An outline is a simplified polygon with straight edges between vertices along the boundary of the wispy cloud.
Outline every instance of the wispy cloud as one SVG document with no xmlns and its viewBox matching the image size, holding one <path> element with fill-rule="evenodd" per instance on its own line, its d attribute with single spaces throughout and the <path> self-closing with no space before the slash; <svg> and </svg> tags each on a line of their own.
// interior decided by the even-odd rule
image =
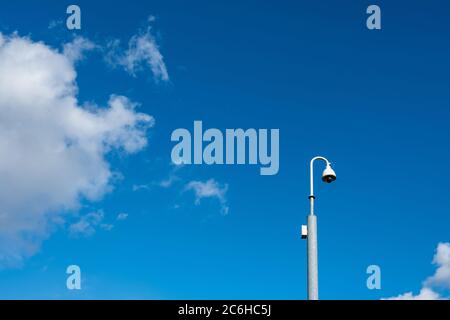
<svg viewBox="0 0 450 320">
<path fill-rule="evenodd" d="M 432 300 L 449 299 L 442 296 L 437 292 L 436 293 L 435 288 L 445 288 L 450 289 L 450 243 L 439 243 L 437 247 L 436 252 L 433 259 L 433 264 L 438 265 L 434 275 L 430 277 L 425 280 L 419 294 L 415 295 L 411 292 L 409 292 L 393 297 L 387 299 L 391 300 Z"/>
<path fill-rule="evenodd" d="M 167 175 L 163 178 L 158 180 L 156 179 L 147 184 L 135 184 L 132 186 L 132 190 L 135 191 L 148 191 L 155 187 L 166 188 L 164 189 L 169 188 L 171 187 L 178 182 L 182 180 L 178 172 L 180 169 L 184 167 L 184 165 L 176 165 L 171 163 L 169 171 Z"/>
<path fill-rule="evenodd" d="M 172 186 L 174 182 L 178 181 L 179 179 L 180 178 L 175 175 L 171 175 L 167 178 L 162 180 L 158 183 L 159 186 L 163 188 L 167 188 Z"/>
<path fill-rule="evenodd" d="M 128 214 L 126 213 L 120 213 L 118 214 L 116 219 L 119 220 L 126 220 L 128 218 Z"/>
<path fill-rule="evenodd" d="M 98 48 L 98 46 L 88 39 L 80 36 L 76 36 L 72 41 L 63 45 L 63 53 L 70 61 L 75 62 L 83 59 L 84 57 L 84 53 L 91 50 Z"/>
<path fill-rule="evenodd" d="M 155 81 L 169 81 L 169 75 L 162 55 L 158 44 L 152 32 L 152 26 L 149 24 L 155 21 L 154 17 L 150 16 L 148 20 L 149 25 L 145 28 L 140 30 L 137 34 L 132 36 L 128 43 L 128 48 L 122 51 L 120 41 L 116 39 L 109 42 L 107 46 L 108 50 L 106 57 L 107 62 L 114 67 L 121 66 L 132 76 L 136 76 L 137 72 L 144 70 L 146 66 L 149 67 L 154 77 Z"/>
<path fill-rule="evenodd" d="M 111 231 L 114 227 L 114 225 L 112 224 L 104 223 L 100 225 L 100 228 L 106 231 Z"/>
<path fill-rule="evenodd" d="M 195 192 L 195 204 L 199 205 L 202 199 L 207 198 L 217 198 L 221 205 L 221 210 L 222 214 L 226 215 L 229 211 L 229 207 L 227 203 L 226 194 L 228 190 L 228 185 L 226 184 L 222 185 L 212 178 L 204 182 L 200 181 L 192 181 L 187 184 L 185 188 L 186 192 L 191 190 Z"/>
<path fill-rule="evenodd" d="M 49 22 L 48 29 L 53 29 L 63 25 L 63 20 L 52 20 Z"/>
<path fill-rule="evenodd" d="M 200 205 L 202 200 L 207 198 L 216 199 L 220 204 L 220 210 L 223 215 L 227 215 L 229 212 L 229 207 L 226 195 L 228 190 L 228 184 L 224 184 L 220 183 L 214 179 L 210 179 L 205 181 L 193 180 L 189 182 L 185 182 L 191 180 L 184 177 L 186 176 L 179 171 L 186 166 L 182 164 L 175 164 L 171 163 L 169 173 L 162 179 L 153 181 L 149 184 L 133 185 L 133 191 L 144 190 L 142 189 L 149 190 L 153 187 L 157 187 L 165 189 L 173 188 L 182 194 L 189 191 L 194 192 L 195 198 L 195 205 Z M 181 205 L 178 203 L 171 207 L 177 209 L 181 208 Z"/>
<path fill-rule="evenodd" d="M 135 191 L 146 190 L 150 190 L 150 186 L 146 184 L 135 184 L 132 186 L 132 190 Z"/>
<path fill-rule="evenodd" d="M 132 76 L 137 76 L 137 73 L 149 68 L 156 82 L 162 81 L 165 82 L 169 81 L 169 75 L 160 48 L 154 35 L 151 24 L 156 20 L 154 16 L 150 16 L 147 21 L 148 25 L 144 28 L 140 30 L 128 40 L 128 45 L 123 49 L 120 39 L 114 39 L 109 41 L 105 44 L 97 44 L 86 38 L 81 36 L 77 36 L 70 42 L 63 45 L 63 53 L 70 61 L 75 62 L 83 59 L 85 52 L 97 49 L 103 53 L 105 61 L 113 67 L 121 67 Z M 52 21 L 48 28 L 53 28 L 59 25 L 60 21 Z"/>
<path fill-rule="evenodd" d="M 182 164 L 175 164 L 171 163 L 171 168 L 169 173 L 167 177 L 161 180 L 156 183 L 159 187 L 165 188 L 169 188 L 170 187 L 175 183 L 179 181 L 181 181 L 181 179 L 179 176 L 179 170 L 183 168 L 185 166 Z"/>
<path fill-rule="evenodd" d="M 107 224 L 103 224 L 102 222 L 104 218 L 104 214 L 101 210 L 96 212 L 92 212 L 85 215 L 80 218 L 78 222 L 74 223 L 69 226 L 69 231 L 70 235 L 75 237 L 84 236 L 86 237 L 91 236 L 96 233 L 96 227 L 100 227 L 107 230 L 112 228 L 112 226 Z"/>
</svg>

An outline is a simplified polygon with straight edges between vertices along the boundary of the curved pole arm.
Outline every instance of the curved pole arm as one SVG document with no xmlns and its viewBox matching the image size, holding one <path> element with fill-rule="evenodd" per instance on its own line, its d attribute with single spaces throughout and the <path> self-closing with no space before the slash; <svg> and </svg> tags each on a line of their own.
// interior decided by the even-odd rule
<svg viewBox="0 0 450 320">
<path fill-rule="evenodd" d="M 321 160 L 325 162 L 328 167 L 330 164 L 330 163 L 326 158 L 319 156 L 315 156 L 317 157 L 312 158 L 310 162 L 310 194 L 309 198 L 314 198 L 314 176 L 313 172 L 314 170 L 313 166 L 315 161 L 317 160 Z"/>
</svg>

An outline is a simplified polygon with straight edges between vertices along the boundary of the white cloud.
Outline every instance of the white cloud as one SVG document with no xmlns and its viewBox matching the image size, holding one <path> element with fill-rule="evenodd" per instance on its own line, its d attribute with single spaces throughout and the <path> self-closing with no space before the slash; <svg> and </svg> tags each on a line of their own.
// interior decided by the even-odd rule
<svg viewBox="0 0 450 320">
<path fill-rule="evenodd" d="M 439 294 L 433 291 L 432 289 L 425 287 L 421 289 L 419 294 L 415 295 L 411 292 L 406 293 L 395 297 L 389 298 L 389 300 L 438 300 L 441 298 Z"/>
<path fill-rule="evenodd" d="M 392 298 L 387 298 L 390 300 L 433 300 L 446 299 L 433 289 L 436 288 L 445 288 L 450 289 L 450 243 L 439 243 L 435 254 L 433 260 L 433 264 L 437 264 L 437 269 L 434 275 L 430 277 L 425 280 L 419 294 L 415 296 L 412 292 L 408 292 Z"/>
<path fill-rule="evenodd" d="M 92 50 L 98 47 L 91 41 L 83 37 L 79 36 L 78 36 L 74 38 L 72 42 L 67 43 L 63 45 L 63 53 L 70 61 L 75 62 L 83 59 L 84 57 L 84 52 Z"/>
<path fill-rule="evenodd" d="M 116 219 L 119 220 L 126 220 L 128 218 L 128 214 L 126 213 L 120 213 L 118 214 Z"/>
<path fill-rule="evenodd" d="M 128 48 L 122 53 L 120 49 L 120 40 L 112 40 L 107 46 L 109 50 L 106 56 L 106 61 L 115 67 L 117 66 L 121 66 L 130 74 L 134 76 L 146 66 L 150 68 L 156 81 L 168 81 L 169 77 L 168 72 L 158 45 L 155 38 L 152 33 L 152 26 L 148 26 L 144 30 L 140 30 L 137 34 L 132 36 L 128 43 Z M 154 17 L 150 16 L 148 20 L 149 24 L 154 21 Z"/>
<path fill-rule="evenodd" d="M 436 253 L 433 259 L 433 264 L 437 265 L 437 269 L 434 275 L 428 278 L 424 283 L 429 286 L 434 286 L 446 288 L 450 289 L 450 243 L 439 243 L 437 248 Z"/>
<path fill-rule="evenodd" d="M 214 198 L 218 199 L 221 205 L 222 214 L 226 215 L 229 211 L 229 207 L 227 203 L 226 195 L 228 188 L 228 184 L 222 185 L 213 179 L 210 179 L 205 182 L 199 181 L 191 181 L 186 185 L 185 190 L 189 191 L 190 190 L 194 191 L 196 200 L 194 201 L 198 206 L 203 198 Z"/>
<path fill-rule="evenodd" d="M 81 199 L 97 200 L 110 190 L 113 174 L 105 155 L 114 149 L 119 149 L 127 153 L 137 152 L 147 145 L 146 131 L 154 122 L 152 117 L 135 111 L 136 105 L 125 97 L 112 95 L 106 107 L 92 106 L 88 110 L 79 105 L 76 96 L 78 90 L 74 65 L 76 54 L 61 53 L 42 43 L 15 35 L 4 36 L 0 33 L 0 230 L 0 266 L 18 265 L 25 258 L 35 253 L 56 224 L 62 224 L 64 219 L 63 213 L 77 209 Z M 83 222 L 74 229 L 83 229 Z"/>
</svg>

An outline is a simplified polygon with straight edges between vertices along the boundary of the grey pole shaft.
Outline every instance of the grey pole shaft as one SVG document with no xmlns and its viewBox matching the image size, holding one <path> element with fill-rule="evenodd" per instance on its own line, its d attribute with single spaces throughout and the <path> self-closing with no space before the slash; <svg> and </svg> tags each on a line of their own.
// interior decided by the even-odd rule
<svg viewBox="0 0 450 320">
<path fill-rule="evenodd" d="M 317 238 L 317 217 L 314 213 L 314 197 L 310 197 L 311 207 L 311 212 L 308 216 L 307 237 L 307 249 L 308 271 L 308 300 L 318 300 L 318 261 Z"/>
</svg>

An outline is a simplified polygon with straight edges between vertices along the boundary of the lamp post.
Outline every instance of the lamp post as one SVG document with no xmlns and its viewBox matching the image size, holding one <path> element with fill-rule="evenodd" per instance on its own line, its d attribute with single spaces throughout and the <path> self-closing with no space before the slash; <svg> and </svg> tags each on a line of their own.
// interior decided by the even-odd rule
<svg viewBox="0 0 450 320">
<path fill-rule="evenodd" d="M 309 197 L 310 203 L 310 213 L 307 219 L 307 226 L 303 225 L 302 226 L 301 234 L 303 239 L 307 239 L 307 260 L 308 266 L 307 268 L 308 300 L 318 300 L 318 270 L 317 237 L 317 217 L 314 212 L 314 202 L 315 198 L 314 193 L 314 177 L 313 173 L 314 169 L 314 162 L 317 160 L 321 160 L 326 163 L 326 167 L 322 175 L 322 180 L 327 183 L 330 183 L 336 180 L 336 175 L 334 171 L 331 167 L 331 163 L 325 158 L 320 156 L 315 156 L 310 162 L 310 193 Z"/>
</svg>

